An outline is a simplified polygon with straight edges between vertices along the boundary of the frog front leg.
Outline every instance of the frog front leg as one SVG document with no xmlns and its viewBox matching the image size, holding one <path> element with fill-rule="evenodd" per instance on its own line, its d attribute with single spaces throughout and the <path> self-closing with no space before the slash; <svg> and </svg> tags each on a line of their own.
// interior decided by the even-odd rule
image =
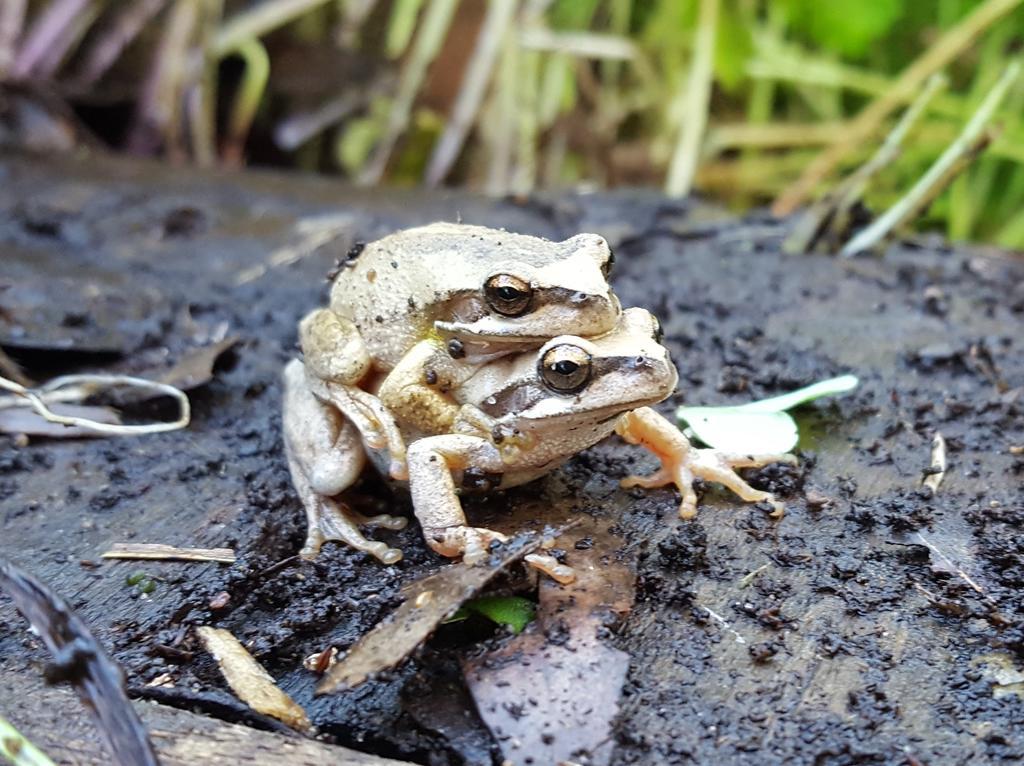
<svg viewBox="0 0 1024 766">
<path fill-rule="evenodd" d="M 796 463 L 796 458 L 790 454 L 735 454 L 713 449 L 694 448 L 681 431 L 651 408 L 644 407 L 621 415 L 615 431 L 628 442 L 642 446 L 656 455 L 662 463 L 660 469 L 648 477 L 630 476 L 620 482 L 623 487 L 639 486 L 649 488 L 675 484 L 682 494 L 679 516 L 684 519 L 694 518 L 697 512 L 697 497 L 692 485 L 695 478 L 721 483 L 747 502 L 769 502 L 774 508 L 773 516 L 781 517 L 785 507 L 770 493 L 753 488 L 736 473 L 735 468 L 758 467 L 775 462 Z"/>
<path fill-rule="evenodd" d="M 384 405 L 402 423 L 426 434 L 441 434 L 449 431 L 460 412 L 460 406 L 452 397 L 449 392 L 457 388 L 473 371 L 473 366 L 458 363 L 453 360 L 439 341 L 426 340 L 418 343 L 409 350 L 381 383 L 377 393 Z"/>
<path fill-rule="evenodd" d="M 357 428 L 334 408 L 319 401 L 308 388 L 306 374 L 300 361 L 292 360 L 284 370 L 283 418 L 285 447 L 293 482 L 305 508 L 307 517 L 307 536 L 300 555 L 308 559 L 315 558 L 325 540 L 340 541 L 374 556 L 384 563 L 391 564 L 401 559 L 402 552 L 378 541 L 367 540 L 359 530 L 358 525 L 380 526 L 390 529 L 402 529 L 407 522 L 404 518 L 385 515 L 367 518 L 361 516 L 333 497 L 353 484 L 365 465 L 365 455 Z"/>
<path fill-rule="evenodd" d="M 460 434 L 452 434 L 423 438 L 410 445 L 408 453 L 410 491 L 416 516 L 420 522 L 427 544 L 438 553 L 450 557 L 462 556 L 465 563 L 472 564 L 487 556 L 489 545 L 494 541 L 504 541 L 507 537 L 495 531 L 468 526 L 457 492 L 452 472 L 459 471 L 467 472 L 470 468 L 474 488 L 482 488 L 481 482 L 489 482 L 496 487 L 500 482 L 504 466 L 498 450 L 486 439 Z"/>
</svg>

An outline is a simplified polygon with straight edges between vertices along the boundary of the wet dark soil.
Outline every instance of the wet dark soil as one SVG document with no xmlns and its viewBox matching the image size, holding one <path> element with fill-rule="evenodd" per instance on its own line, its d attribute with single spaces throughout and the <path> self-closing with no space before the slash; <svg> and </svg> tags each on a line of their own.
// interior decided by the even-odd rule
<svg viewBox="0 0 1024 766">
<path fill-rule="evenodd" d="M 773 466 L 750 474 L 752 483 L 777 493 L 789 509 L 782 521 L 707 486 L 696 521 L 679 521 L 673 491 L 621 491 L 616 480 L 652 461 L 614 439 L 581 454 L 553 476 L 513 492 L 468 502 L 469 513 L 495 514 L 527 502 L 571 502 L 580 513 L 612 519 L 636 565 L 637 601 L 607 638 L 631 658 L 610 754 L 613 764 L 749 764 L 998 763 L 1024 758 L 1024 260 L 1011 255 L 951 247 L 932 239 L 892 246 L 882 259 L 782 255 L 786 224 L 755 216 L 736 221 L 704 207 L 636 193 L 557 198 L 518 204 L 454 195 L 353 191 L 322 180 L 263 175 L 213 176 L 107 160 L 88 163 L 0 157 L 0 281 L 28 298 L 0 314 L 0 346 L 37 376 L 86 367 L 142 372 L 172 362 L 190 338 L 228 333 L 242 338 L 210 383 L 192 392 L 194 422 L 186 432 L 122 439 L 19 442 L 0 435 L 0 552 L 62 593 L 125 668 L 132 693 L 255 727 L 275 726 L 238 704 L 189 628 L 206 623 L 231 629 L 308 712 L 328 741 L 421 764 L 498 763 L 502 752 L 473 709 L 458 662 L 481 640 L 493 649 L 505 636 L 447 628 L 404 666 L 346 693 L 316 698 L 302 659 L 331 645 L 345 650 L 401 601 L 401 587 L 444 566 L 423 544 L 416 528 L 377 534 L 406 553 L 393 567 L 335 546 L 313 563 L 288 562 L 303 542 L 303 513 L 291 487 L 281 445 L 279 370 L 295 352 L 295 322 L 326 297 L 325 273 L 354 244 L 415 223 L 456 219 L 558 238 L 596 230 L 616 249 L 615 288 L 624 305 L 642 305 L 658 314 L 681 379 L 679 393 L 659 408 L 667 414 L 679 403 L 741 403 L 851 371 L 863 381 L 855 393 L 802 409 L 800 467 Z M 0 598 L 0 687 L 6 698 L 33 686 L 45 653 L 6 600 Z M 113 541 L 235 547 L 237 565 L 99 561 L 99 554 Z M 408 498 L 367 477 L 352 499 L 365 512 L 410 513 Z M 937 495 L 921 487 L 937 430 L 948 444 L 949 468 Z M 135 570 L 157 578 L 148 595 L 125 580 Z M 334 232 L 328 245 L 310 244 L 310 228 Z M 147 687 L 164 675 L 174 686 Z M 138 414 L 161 414 L 160 402 Z"/>
</svg>

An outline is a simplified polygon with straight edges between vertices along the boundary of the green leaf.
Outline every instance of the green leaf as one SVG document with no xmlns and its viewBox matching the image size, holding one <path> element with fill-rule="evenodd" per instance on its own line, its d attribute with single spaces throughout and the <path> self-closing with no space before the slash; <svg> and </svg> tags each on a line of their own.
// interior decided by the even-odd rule
<svg viewBox="0 0 1024 766">
<path fill-rule="evenodd" d="M 676 412 L 677 418 L 688 426 L 689 431 L 708 446 L 728 452 L 775 454 L 787 452 L 797 445 L 799 435 L 796 422 L 784 411 L 820 397 L 848 392 L 858 385 L 858 379 L 850 374 L 820 382 L 790 393 L 738 406 L 718 407 L 679 407 Z"/>
<path fill-rule="evenodd" d="M 819 0 L 782 0 L 788 22 L 792 29 L 828 50 L 850 57 L 860 57 L 867 53 L 873 43 L 879 43 L 905 12 L 905 3 L 901 0 L 862 0 L 854 5 L 836 2 L 823 2 Z"/>
<path fill-rule="evenodd" d="M 457 622 L 467 619 L 470 613 L 477 613 L 498 624 L 507 626 L 516 634 L 522 631 L 528 623 L 534 619 L 536 606 L 532 601 L 521 597 L 509 596 L 486 596 L 468 601 L 454 614 L 443 622 L 448 623 Z"/>
</svg>

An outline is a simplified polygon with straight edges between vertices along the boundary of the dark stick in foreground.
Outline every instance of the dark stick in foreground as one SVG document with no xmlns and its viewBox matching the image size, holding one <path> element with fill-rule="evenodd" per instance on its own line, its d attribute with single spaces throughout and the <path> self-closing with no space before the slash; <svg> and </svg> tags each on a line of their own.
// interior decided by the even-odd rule
<svg viewBox="0 0 1024 766">
<path fill-rule="evenodd" d="M 35 578 L 19 569 L 5 559 L 0 559 L 0 588 L 10 595 L 15 605 L 37 631 L 55 658 L 46 676 L 50 682 L 69 681 L 75 688 L 80 698 L 90 709 L 115 763 L 125 766 L 155 766 L 159 764 L 145 729 L 125 695 L 122 671 L 108 656 L 83 622 L 62 599 Z"/>
</svg>

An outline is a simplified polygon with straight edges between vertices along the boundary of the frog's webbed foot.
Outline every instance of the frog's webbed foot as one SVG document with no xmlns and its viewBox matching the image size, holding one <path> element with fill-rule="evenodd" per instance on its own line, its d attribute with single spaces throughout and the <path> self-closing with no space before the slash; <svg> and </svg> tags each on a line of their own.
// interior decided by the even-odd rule
<svg viewBox="0 0 1024 766">
<path fill-rule="evenodd" d="M 461 525 L 443 528 L 424 528 L 425 539 L 430 547 L 441 555 L 454 558 L 461 556 L 464 563 L 471 565 L 480 561 L 488 555 L 490 546 L 493 542 L 506 542 L 507 536 L 489 529 Z"/>
<path fill-rule="evenodd" d="M 386 515 L 366 518 L 356 513 L 345 505 L 333 499 L 317 495 L 313 498 L 314 508 L 307 507 L 308 529 L 305 543 L 299 555 L 305 559 L 314 559 L 319 553 L 321 546 L 328 541 L 342 542 L 353 548 L 370 554 L 386 565 L 394 564 L 403 558 L 403 552 L 399 549 L 390 547 L 384 542 L 370 540 L 363 536 L 357 525 L 382 526 L 392 530 L 404 528 L 406 520 Z"/>
<path fill-rule="evenodd" d="M 491 542 L 507 540 L 503 534 L 487 529 L 468 526 L 456 490 L 452 471 L 471 467 L 490 474 L 494 480 L 499 482 L 503 465 L 500 455 L 493 445 L 483 438 L 459 434 L 449 434 L 420 439 L 410 446 L 408 455 L 411 493 L 415 512 L 421 524 L 427 544 L 440 555 L 451 557 L 462 556 L 465 563 L 472 564 L 486 557 Z"/>
<path fill-rule="evenodd" d="M 333 407 L 322 402 L 311 392 L 301 362 L 293 361 L 284 370 L 284 432 L 286 453 L 293 482 L 306 511 L 308 533 L 300 555 L 308 559 L 316 557 L 323 543 L 330 540 L 339 541 L 372 555 L 384 563 L 391 565 L 402 558 L 402 552 L 381 542 L 369 540 L 359 531 L 359 525 L 401 529 L 407 520 L 386 515 L 367 518 L 353 511 L 333 497 L 350 486 L 358 477 L 365 463 L 365 456 L 356 427 Z"/>
<path fill-rule="evenodd" d="M 650 408 L 645 407 L 622 415 L 616 427 L 617 433 L 630 443 L 641 445 L 656 455 L 662 461 L 659 470 L 648 476 L 629 476 L 620 483 L 625 487 L 639 486 L 649 488 L 675 484 L 683 496 L 678 513 L 682 519 L 693 518 L 697 512 L 697 497 L 693 487 L 694 478 L 720 483 L 748 502 L 767 502 L 774 507 L 773 516 L 780 517 L 784 514 L 784 505 L 770 493 L 753 488 L 736 473 L 736 468 L 759 467 L 775 462 L 797 463 L 792 454 L 747 454 L 727 453 L 719 450 L 694 448 L 680 430 Z"/>
</svg>

